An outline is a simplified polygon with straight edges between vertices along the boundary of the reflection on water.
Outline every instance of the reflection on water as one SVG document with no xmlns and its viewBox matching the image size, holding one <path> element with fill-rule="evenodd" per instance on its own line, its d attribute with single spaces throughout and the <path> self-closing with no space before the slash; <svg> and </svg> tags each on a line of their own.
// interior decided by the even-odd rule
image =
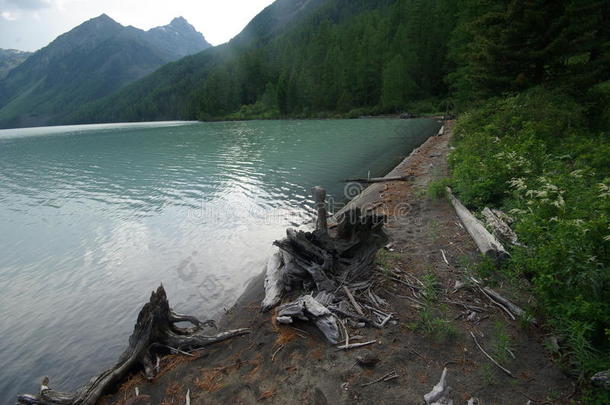
<svg viewBox="0 0 610 405">
<path fill-rule="evenodd" d="M 234 123 L 175 123 L 123 124 L 43 128 L 0 131 L 0 306 L 3 312 L 0 321 L 0 397 L 12 404 L 17 392 L 35 392 L 42 377 L 48 373 L 55 388 L 72 389 L 114 361 L 124 347 L 140 307 L 162 281 L 175 309 L 202 317 L 217 316 L 239 295 L 248 279 L 262 270 L 273 240 L 282 236 L 285 228 L 309 221 L 312 214 L 309 190 L 313 185 L 324 185 L 332 198 L 343 199 L 343 178 L 381 175 L 438 129 L 439 125 L 431 120 L 267 121 Z"/>
</svg>

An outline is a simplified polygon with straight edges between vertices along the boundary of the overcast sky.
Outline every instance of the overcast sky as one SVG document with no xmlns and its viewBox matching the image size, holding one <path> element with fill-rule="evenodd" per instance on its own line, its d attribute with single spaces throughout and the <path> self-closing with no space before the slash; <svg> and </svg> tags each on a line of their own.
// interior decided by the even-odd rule
<svg viewBox="0 0 610 405">
<path fill-rule="evenodd" d="M 132 25 L 138 28 L 145 29 L 168 24 L 174 17 L 183 16 L 214 45 L 226 42 L 236 35 L 250 20 L 274 0 L 0 0 L 0 48 L 11 48 L 29 51 L 33 51 L 45 46 L 61 34 L 89 19 L 105 13 L 123 25 Z"/>
</svg>

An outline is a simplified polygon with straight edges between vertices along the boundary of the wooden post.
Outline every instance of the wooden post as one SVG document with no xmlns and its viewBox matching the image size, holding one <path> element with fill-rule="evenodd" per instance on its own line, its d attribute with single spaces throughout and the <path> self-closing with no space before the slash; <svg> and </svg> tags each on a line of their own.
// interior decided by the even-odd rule
<svg viewBox="0 0 610 405">
<path fill-rule="evenodd" d="M 312 188 L 312 193 L 317 211 L 316 230 L 321 231 L 326 234 L 327 232 L 327 220 L 326 197 L 326 192 L 324 188 L 320 186 L 316 186 Z"/>
</svg>

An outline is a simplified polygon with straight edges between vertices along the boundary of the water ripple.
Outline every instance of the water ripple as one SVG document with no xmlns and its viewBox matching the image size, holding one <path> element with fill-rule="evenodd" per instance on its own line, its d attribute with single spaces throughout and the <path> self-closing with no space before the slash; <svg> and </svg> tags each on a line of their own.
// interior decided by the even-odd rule
<svg viewBox="0 0 610 405">
<path fill-rule="evenodd" d="M 4 312 L 0 322 L 0 364 L 4 364 L 0 387 L 0 397 L 11 403 L 18 392 L 35 392 L 42 376 L 48 373 L 57 389 L 71 390 L 114 361 L 125 344 L 138 311 L 152 290 L 163 281 L 175 309 L 205 318 L 217 315 L 239 295 L 248 279 L 263 270 L 266 258 L 272 251 L 271 241 L 282 236 L 286 227 L 308 224 L 313 217 L 309 188 L 315 185 L 325 185 L 330 195 L 342 200 L 343 178 L 383 174 L 438 128 L 429 120 L 378 120 L 274 121 L 195 124 L 166 123 L 44 128 L 0 131 L 0 306 Z"/>
</svg>

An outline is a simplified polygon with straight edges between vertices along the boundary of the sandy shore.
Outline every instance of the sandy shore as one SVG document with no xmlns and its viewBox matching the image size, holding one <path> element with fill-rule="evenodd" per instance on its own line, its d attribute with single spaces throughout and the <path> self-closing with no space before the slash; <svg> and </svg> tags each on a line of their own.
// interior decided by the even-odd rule
<svg viewBox="0 0 610 405">
<path fill-rule="evenodd" d="M 279 327 L 274 321 L 274 312 L 262 314 L 259 310 L 263 294 L 263 274 L 253 279 L 244 294 L 219 323 L 220 329 L 250 327 L 252 333 L 197 352 L 194 357 L 173 354 L 163 359 L 161 373 L 149 384 L 139 373 L 125 383 L 116 394 L 103 398 L 105 404 L 184 404 L 188 389 L 192 404 L 252 404 L 261 402 L 273 404 L 422 404 L 424 396 L 438 380 L 444 367 L 448 367 L 448 379 L 454 404 L 465 404 L 470 397 L 480 398 L 482 404 L 526 404 L 528 400 L 564 404 L 573 393 L 573 384 L 552 362 L 543 346 L 544 336 L 536 327 L 508 319 L 503 312 L 479 295 L 465 288 L 453 293 L 453 284 L 474 268 L 478 259 L 476 247 L 462 227 L 450 203 L 444 199 L 430 199 L 426 193 L 428 182 L 446 175 L 451 130 L 442 136 L 432 137 L 393 170 L 390 175 L 412 175 L 411 181 L 376 184 L 366 190 L 360 203 L 372 204 L 390 216 L 386 230 L 393 244 L 393 251 L 384 251 L 379 256 L 375 277 L 377 293 L 387 301 L 396 321 L 381 329 L 350 329 L 350 342 L 376 340 L 377 344 L 348 352 L 340 351 L 328 343 L 316 328 L 305 323 Z M 433 285 L 437 294 L 422 307 L 415 301 L 411 289 L 388 278 L 390 272 L 403 273 Z M 471 331 L 478 336 L 479 343 L 513 373 L 513 379 L 503 372 L 485 357 L 473 342 Z M 366 353 L 381 360 L 372 368 L 363 368 L 356 364 L 356 357 Z M 529 296 L 505 290 L 500 285 L 495 288 L 525 306 Z M 463 304 L 483 309 L 474 319 L 467 320 L 469 313 Z M 393 371 L 399 378 L 366 385 Z M 134 401 L 135 387 L 146 396 Z"/>
</svg>

